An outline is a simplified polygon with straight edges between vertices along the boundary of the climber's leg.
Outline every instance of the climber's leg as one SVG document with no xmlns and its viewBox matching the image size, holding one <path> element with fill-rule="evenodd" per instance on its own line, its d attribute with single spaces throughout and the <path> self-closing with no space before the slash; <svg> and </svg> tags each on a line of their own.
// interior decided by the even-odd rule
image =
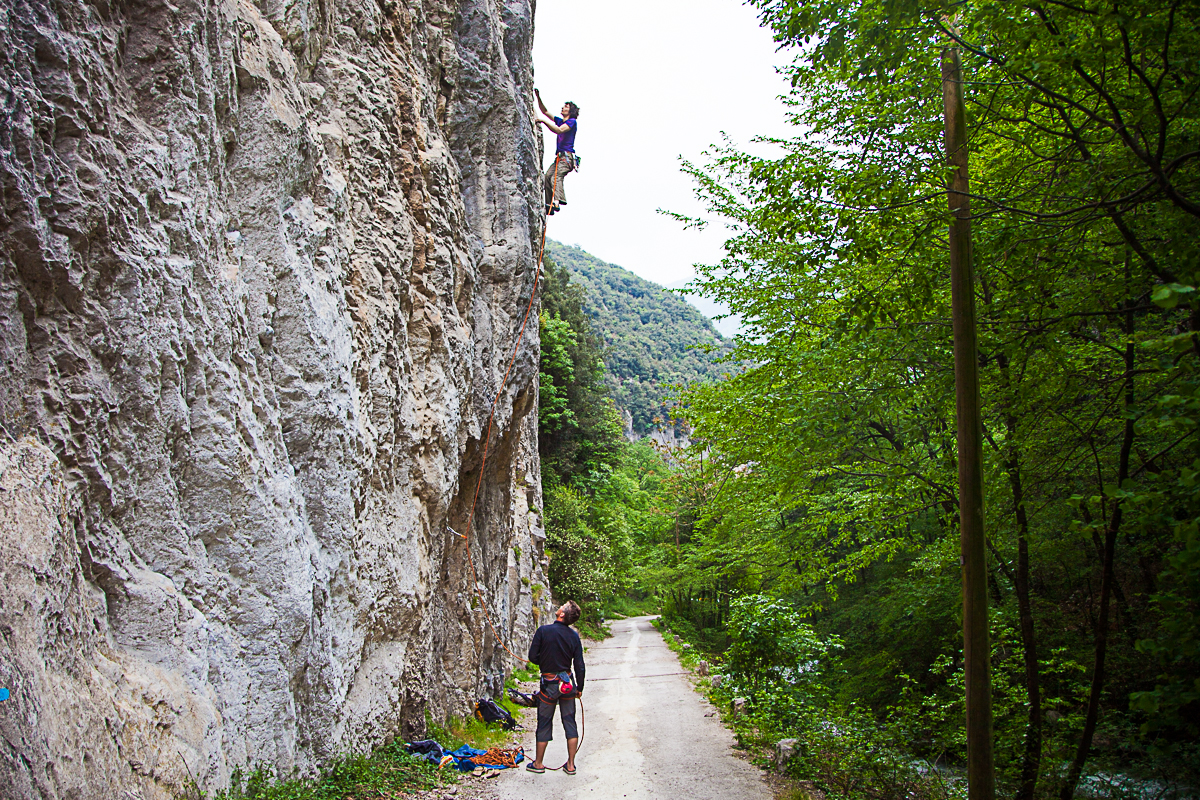
<svg viewBox="0 0 1200 800">
<path fill-rule="evenodd" d="M 551 211 L 556 210 L 558 206 L 566 204 L 564 182 L 565 176 L 574 170 L 575 164 L 574 153 L 564 152 L 558 154 L 554 165 L 547 171 L 545 179 L 545 189 L 546 205 Z"/>
</svg>

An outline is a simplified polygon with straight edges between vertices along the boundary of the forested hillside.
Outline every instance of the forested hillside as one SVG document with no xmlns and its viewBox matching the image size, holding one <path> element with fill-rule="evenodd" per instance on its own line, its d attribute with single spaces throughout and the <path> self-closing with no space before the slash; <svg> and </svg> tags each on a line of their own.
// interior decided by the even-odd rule
<svg viewBox="0 0 1200 800">
<path fill-rule="evenodd" d="M 621 411 L 628 413 L 634 435 L 647 435 L 661 421 L 667 421 L 676 385 L 714 380 L 730 368 L 714 363 L 715 358 L 730 347 L 705 316 L 682 298 L 618 266 L 600 260 L 580 249 L 547 239 L 547 257 L 566 269 L 573 280 L 583 289 L 583 306 L 603 341 L 607 391 Z"/>
</svg>

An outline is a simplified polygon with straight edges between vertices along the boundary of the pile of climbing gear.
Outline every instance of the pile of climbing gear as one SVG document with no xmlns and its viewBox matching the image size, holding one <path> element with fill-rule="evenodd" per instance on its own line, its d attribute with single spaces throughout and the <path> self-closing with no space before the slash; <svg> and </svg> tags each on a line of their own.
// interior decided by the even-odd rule
<svg viewBox="0 0 1200 800">
<path fill-rule="evenodd" d="M 523 748 L 493 748 L 486 750 L 477 749 L 465 744 L 456 750 L 446 751 L 436 740 L 429 739 L 405 743 L 406 751 L 425 759 L 440 769 L 451 764 L 460 771 L 469 772 L 481 767 L 497 769 L 511 768 L 523 762 L 525 758 Z"/>
</svg>

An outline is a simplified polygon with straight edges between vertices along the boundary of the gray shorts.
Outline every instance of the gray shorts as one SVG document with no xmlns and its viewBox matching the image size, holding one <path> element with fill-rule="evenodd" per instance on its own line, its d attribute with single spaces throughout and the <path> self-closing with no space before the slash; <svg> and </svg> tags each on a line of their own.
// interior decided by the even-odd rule
<svg viewBox="0 0 1200 800">
<path fill-rule="evenodd" d="M 553 719 L 555 707 L 559 708 L 562 725 L 567 739 L 578 738 L 578 730 L 575 718 L 576 703 L 574 697 L 560 697 L 555 700 L 547 702 L 545 693 L 541 691 L 537 694 L 537 717 L 536 742 L 548 742 L 553 740 Z M 545 689 L 545 681 L 541 688 Z"/>
</svg>

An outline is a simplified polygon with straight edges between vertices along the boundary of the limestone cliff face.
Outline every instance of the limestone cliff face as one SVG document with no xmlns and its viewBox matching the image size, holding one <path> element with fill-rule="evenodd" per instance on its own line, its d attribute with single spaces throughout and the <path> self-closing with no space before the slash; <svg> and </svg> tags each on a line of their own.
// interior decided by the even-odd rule
<svg viewBox="0 0 1200 800">
<path fill-rule="evenodd" d="M 503 656 L 477 609 L 461 539 L 480 468 L 487 419 L 533 287 L 540 150 L 530 115 L 532 0 L 6 0 L 0 6 L 0 641 L 0 683 L 13 693 L 0 707 L 0 796 L 7 798 L 166 798 L 191 775 L 209 789 L 223 787 L 233 766 L 265 760 L 285 773 L 310 770 L 325 757 L 423 729 L 425 714 L 463 713 L 476 693 L 501 688 Z M 504 637 L 524 647 L 545 602 L 536 431 L 537 337 L 534 320 L 497 407 L 471 540 L 482 594 Z"/>
</svg>

